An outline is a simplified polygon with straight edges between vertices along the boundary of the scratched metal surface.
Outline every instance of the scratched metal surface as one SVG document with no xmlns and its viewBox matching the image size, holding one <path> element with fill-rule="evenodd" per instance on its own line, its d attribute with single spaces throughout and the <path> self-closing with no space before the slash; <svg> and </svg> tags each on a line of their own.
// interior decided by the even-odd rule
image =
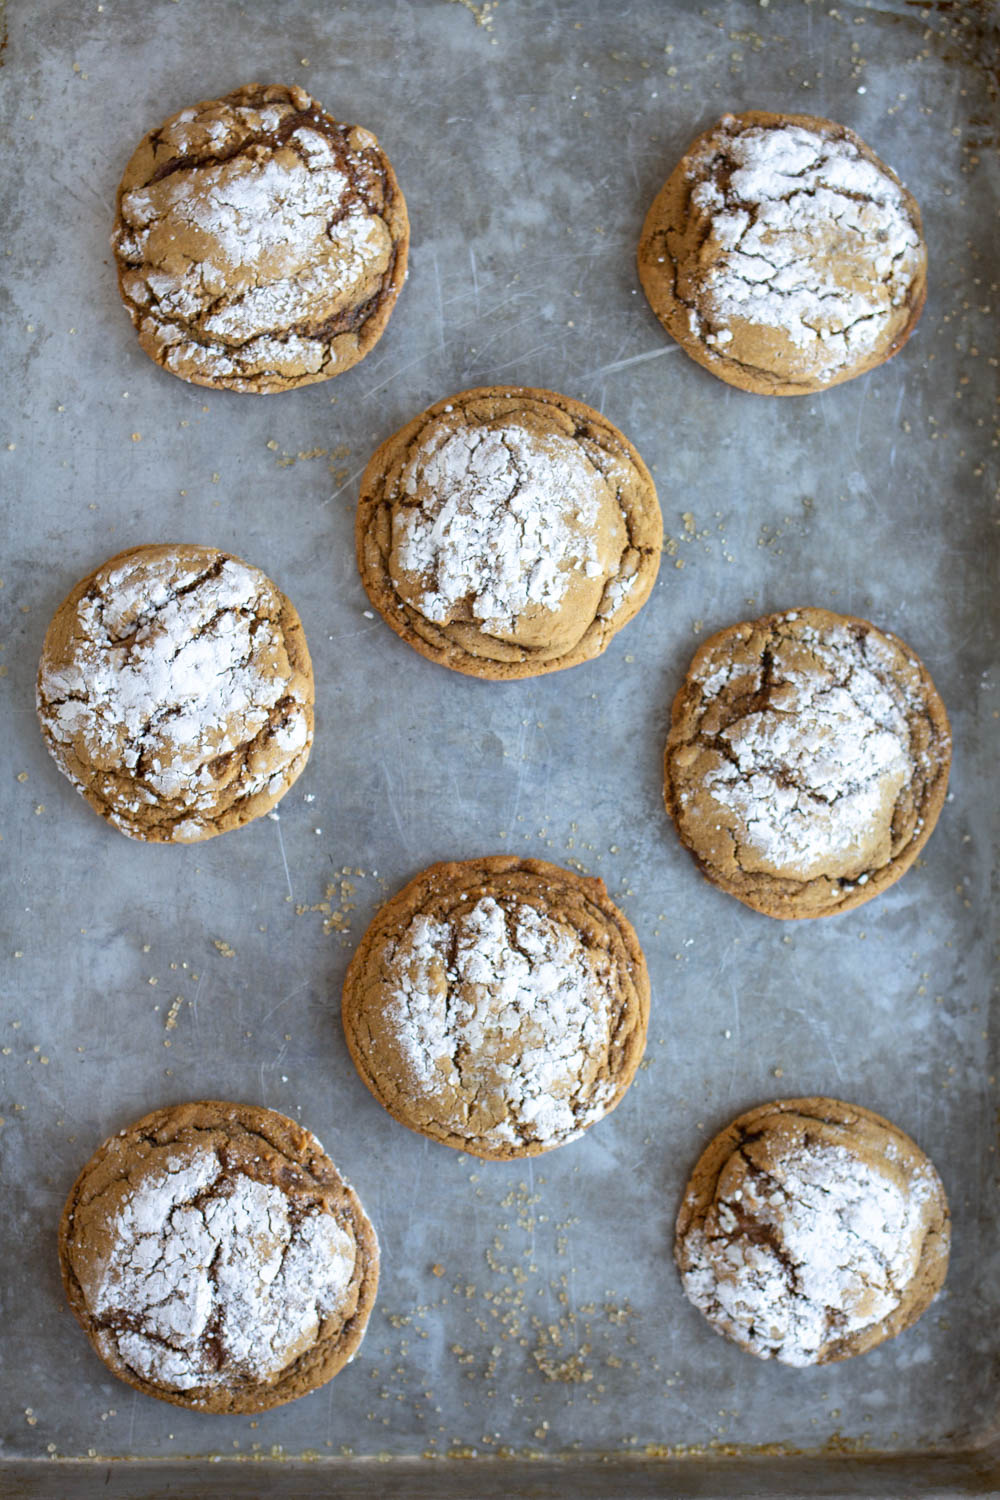
<svg viewBox="0 0 1000 1500">
<path fill-rule="evenodd" d="M 5 656 L 3 1113 L 5 1450 L 8 1457 L 239 1455 L 644 1452 L 649 1445 L 822 1444 L 834 1435 L 885 1452 L 965 1444 L 993 1427 L 997 1292 L 986 908 L 995 694 L 986 495 L 995 467 L 995 362 L 989 362 L 996 191 L 985 77 L 974 62 L 977 9 L 777 3 L 496 4 L 486 23 L 455 2 L 237 5 L 221 0 L 22 4 L 10 5 L 3 80 L 5 398 L 0 446 L 5 505 Z M 353 1181 L 379 1228 L 384 1266 L 380 1297 L 358 1362 L 317 1395 L 257 1419 L 199 1417 L 135 1395 L 106 1374 L 63 1306 L 53 1245 L 58 1213 L 74 1174 L 102 1137 L 154 1106 L 204 1095 L 254 1101 L 302 1119 Z M 338 990 L 353 943 L 383 896 L 431 860 L 507 850 L 574 862 L 604 877 L 635 923 L 652 968 L 654 999 L 647 1063 L 621 1108 L 579 1142 L 529 1165 L 480 1165 L 406 1132 L 381 1111 L 355 1076 L 338 1030 Z M 173 110 L 254 79 L 303 82 L 337 116 L 373 127 L 396 165 L 414 224 L 411 275 L 380 346 L 336 382 L 265 400 L 202 391 L 161 373 L 140 351 L 118 300 L 108 244 L 115 182 L 139 135 Z M 426 663 L 368 615 L 351 548 L 357 477 L 373 446 L 433 398 L 494 380 L 549 386 L 596 405 L 631 436 L 656 473 L 670 542 L 651 602 L 597 663 L 533 682 L 504 685 L 467 680 Z M 950 800 L 921 865 L 877 901 L 846 916 L 791 928 L 756 915 L 702 883 L 663 816 L 658 777 L 669 703 L 700 634 L 768 609 L 806 603 L 862 614 L 902 635 L 926 660 L 953 716 L 957 753 Z M 142 847 L 106 828 L 64 782 L 41 746 L 33 711 L 34 670 L 49 615 L 77 577 L 126 544 L 176 538 L 221 545 L 264 567 L 299 605 L 317 666 L 317 741 L 308 770 L 272 820 L 195 848 Z M 664 337 L 638 289 L 632 254 L 647 204 L 688 140 L 728 107 L 808 109 L 851 124 L 898 170 L 923 204 L 932 265 L 929 306 L 909 347 L 884 369 L 810 400 L 770 401 L 737 393 L 695 367 Z M 938 1163 L 955 1209 L 954 1257 L 946 1292 L 915 1330 L 859 1360 L 803 1373 L 757 1362 L 715 1336 L 682 1298 L 669 1254 L 681 1183 L 707 1135 L 741 1109 L 777 1094 L 833 1093 L 891 1115 Z"/>
</svg>

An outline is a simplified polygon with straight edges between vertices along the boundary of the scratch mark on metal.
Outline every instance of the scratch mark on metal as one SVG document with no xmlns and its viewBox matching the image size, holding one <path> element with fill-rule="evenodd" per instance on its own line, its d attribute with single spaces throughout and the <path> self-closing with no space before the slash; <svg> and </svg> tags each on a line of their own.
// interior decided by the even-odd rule
<svg viewBox="0 0 1000 1500">
<path fill-rule="evenodd" d="M 517 749 L 517 782 L 512 810 L 510 816 L 512 822 L 516 820 L 521 802 L 525 778 L 524 753 L 527 734 L 526 724 L 521 724 L 518 738 Z"/>
<path fill-rule="evenodd" d="M 390 384 L 402 374 L 425 361 L 428 357 L 428 351 L 424 350 L 420 355 L 395 369 L 385 380 L 370 388 L 364 395 L 363 399 L 368 399 Z"/>
<path fill-rule="evenodd" d="M 275 826 L 277 830 L 279 844 L 287 885 L 289 898 L 293 898 L 293 892 L 289 869 L 282 836 L 280 821 L 275 820 Z"/>
<path fill-rule="evenodd" d="M 398 830 L 403 845 L 409 856 L 410 850 L 410 841 L 399 812 L 397 802 L 387 763 L 383 763 L 382 772 L 385 785 L 389 811 Z M 399 735 L 397 731 L 397 739 L 399 743 L 399 758 L 397 763 L 406 764 Z"/>
<path fill-rule="evenodd" d="M 472 273 L 473 289 L 476 313 L 478 315 L 480 311 L 479 288 L 476 261 L 474 251 L 470 245 L 469 250 L 470 265 Z"/>
<path fill-rule="evenodd" d="M 446 348 L 444 306 L 441 279 L 436 252 L 431 250 L 431 258 L 433 266 L 438 305 L 439 331 L 438 345 L 442 349 Z"/>
<path fill-rule="evenodd" d="M 336 490 L 322 503 L 329 504 L 334 500 L 358 479 L 368 464 L 364 464 L 354 471 L 346 481 Z"/>
<path fill-rule="evenodd" d="M 905 382 L 901 382 L 893 419 L 894 431 L 898 431 L 899 419 L 905 392 Z M 890 452 L 890 471 L 894 468 L 897 445 L 896 439 L 894 437 Z"/>
<path fill-rule="evenodd" d="M 557 341 L 553 339 L 548 339 L 539 344 L 498 365 L 492 367 L 494 374 L 516 365 L 523 363 L 539 352 L 552 347 Z"/>
<path fill-rule="evenodd" d="M 190 1007 L 196 1034 L 199 1030 L 198 1002 L 205 985 L 205 975 L 199 977 L 197 988 L 194 996 L 190 1001 Z"/>
<path fill-rule="evenodd" d="M 585 373 L 582 379 L 591 379 L 606 375 L 636 364 L 650 361 L 680 351 L 680 345 L 672 344 L 610 363 Z"/>
<path fill-rule="evenodd" d="M 537 312 L 533 309 L 524 317 L 512 322 L 505 321 L 490 337 L 478 344 L 476 352 L 480 359 L 496 343 L 501 339 L 506 338 L 515 330 L 524 326 L 537 325 L 538 319 Z M 508 302 L 516 299 L 507 299 Z"/>
<path fill-rule="evenodd" d="M 535 1260 L 536 1248 L 536 1216 L 534 1202 L 534 1179 L 532 1158 L 528 1157 L 527 1163 L 529 1194 L 529 1220 L 531 1227 L 530 1254 L 529 1258 L 532 1264 Z"/>
<path fill-rule="evenodd" d="M 308 987 L 308 981 L 304 981 L 282 997 L 282 998 L 266 1011 L 259 1024 L 262 1026 L 266 1024 L 274 1014 L 286 1004 L 296 995 Z"/>
</svg>

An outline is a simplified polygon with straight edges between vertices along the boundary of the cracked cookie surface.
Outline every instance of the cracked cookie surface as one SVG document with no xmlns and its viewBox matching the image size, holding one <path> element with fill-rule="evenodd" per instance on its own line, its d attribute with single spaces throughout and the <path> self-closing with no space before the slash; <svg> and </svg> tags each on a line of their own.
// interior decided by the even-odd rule
<svg viewBox="0 0 1000 1500">
<path fill-rule="evenodd" d="M 273 808 L 304 768 L 312 742 L 314 691 L 312 669 L 301 621 L 290 602 L 261 571 L 217 549 L 183 544 L 138 546 L 111 558 L 78 584 L 57 611 L 46 634 L 37 681 L 37 704 L 44 738 L 59 767 L 98 813 L 127 836 L 155 842 L 194 842 L 241 826 Z"/>
<path fill-rule="evenodd" d="M 568 667 L 601 654 L 614 634 L 638 612 L 656 580 L 662 540 L 662 520 L 652 478 L 632 444 L 605 418 L 584 404 L 551 392 L 530 388 L 492 387 L 468 390 L 433 405 L 379 446 L 362 477 L 356 527 L 357 561 L 368 596 L 393 630 L 424 656 L 456 671 L 493 680 L 528 677 Z"/>
<path fill-rule="evenodd" d="M 208 1100 L 153 1112 L 102 1144 L 80 1174 L 68 1197 L 59 1228 L 60 1265 L 69 1304 L 100 1358 L 115 1375 L 149 1395 L 199 1411 L 226 1413 L 259 1412 L 306 1394 L 334 1376 L 359 1347 L 377 1290 L 379 1261 L 376 1235 L 353 1189 L 342 1179 L 315 1137 L 284 1115 L 255 1107 Z"/>
<path fill-rule="evenodd" d="M 777 918 L 817 917 L 847 910 L 877 895 L 907 871 L 933 830 L 946 794 L 952 744 L 946 711 L 926 669 L 903 642 L 866 621 L 817 609 L 800 609 L 733 626 L 712 637 L 697 652 L 674 702 L 665 756 L 665 802 L 680 837 L 708 879 L 758 911 Z"/>
<path fill-rule="evenodd" d="M 121 184 L 112 243 L 118 266 L 120 291 L 145 352 L 166 370 L 196 384 L 254 393 L 271 393 L 327 379 L 356 365 L 380 338 L 405 277 L 409 237 L 406 207 L 391 166 L 371 131 L 336 122 L 300 87 L 250 85 L 180 112 L 146 135 L 130 159 Z"/>
<path fill-rule="evenodd" d="M 815 392 L 860 375 L 900 350 L 918 321 L 926 296 L 926 254 L 919 207 L 893 171 L 850 129 L 821 118 L 752 111 L 725 117 L 693 142 L 651 206 L 640 239 L 638 266 L 643 289 L 660 322 L 692 358 L 730 385 L 761 394 L 791 395 Z"/>
<path fill-rule="evenodd" d="M 943 1286 L 948 1262 L 951 1223 L 943 1186 L 931 1162 L 909 1137 L 885 1119 L 861 1107 L 822 1097 L 769 1102 L 740 1116 L 709 1143 L 693 1171 L 677 1220 L 675 1254 L 686 1294 L 718 1331 L 759 1357 L 798 1366 L 826 1363 L 864 1352 L 911 1326 Z"/>
<path fill-rule="evenodd" d="M 644 958 L 632 927 L 607 896 L 603 883 L 540 861 L 496 856 L 429 867 L 386 904 L 366 931 L 344 981 L 342 1016 L 348 1047 L 364 1083 L 395 1119 L 435 1140 L 484 1158 L 505 1159 L 535 1155 L 572 1140 L 616 1106 L 631 1082 L 644 1050 L 649 1007 L 649 982 Z"/>
</svg>

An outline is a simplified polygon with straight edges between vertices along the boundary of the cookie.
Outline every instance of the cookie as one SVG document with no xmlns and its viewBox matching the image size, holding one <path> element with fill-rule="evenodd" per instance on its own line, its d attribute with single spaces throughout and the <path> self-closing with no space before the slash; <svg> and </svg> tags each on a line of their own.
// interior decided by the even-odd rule
<svg viewBox="0 0 1000 1500">
<path fill-rule="evenodd" d="M 372 921 L 350 965 L 343 988 L 343 1024 L 349 1050 L 365 1084 L 395 1119 L 436 1141 L 490 1160 L 533 1156 L 574 1139 L 621 1102 L 644 1052 L 650 996 L 646 963 L 631 925 L 607 897 L 604 884 L 541 861 L 496 856 L 431 866 L 395 895 Z"/>
<path fill-rule="evenodd" d="M 651 306 L 665 328 L 691 357 L 728 384 L 759 394 L 794 395 L 818 391 L 863 374 L 897 353 L 914 329 L 925 302 L 927 257 L 918 205 L 896 175 L 851 129 L 813 116 L 752 111 L 725 117 L 693 142 L 650 207 L 639 242 L 639 277 Z"/>
<path fill-rule="evenodd" d="M 290 602 L 261 571 L 217 549 L 185 544 L 140 545 L 114 556 L 77 584 L 57 611 L 45 637 L 37 684 L 37 704 L 44 738 L 58 765 L 96 811 L 129 837 L 158 842 L 195 842 L 241 826 L 273 808 L 303 770 L 312 744 L 314 684 L 302 623 Z"/>
<path fill-rule="evenodd" d="M 848 910 L 881 893 L 909 868 L 933 831 L 946 794 L 951 746 L 948 717 L 926 669 L 904 642 L 863 620 L 810 608 L 767 616 L 720 631 L 699 648 L 674 703 L 665 756 L 665 802 L 680 837 L 708 879 L 755 910 L 780 919 L 817 917 Z"/>
<path fill-rule="evenodd" d="M 118 193 L 113 244 L 121 294 L 145 352 L 166 370 L 196 384 L 252 393 L 272 393 L 327 379 L 356 365 L 380 338 L 405 277 L 409 237 L 406 207 L 392 167 L 369 130 L 336 122 L 300 87 L 250 85 L 181 111 L 145 136 L 128 163 Z"/>
<path fill-rule="evenodd" d="M 944 1284 L 949 1255 L 950 1223 L 945 1191 L 932 1164 L 909 1137 L 887 1120 L 861 1107 L 823 1097 L 770 1102 L 742 1114 L 708 1144 L 693 1171 L 677 1220 L 675 1254 L 686 1295 L 717 1330 L 756 1356 L 800 1367 L 846 1359 L 901 1333 L 919 1318 Z"/>
<path fill-rule="evenodd" d="M 70 1193 L 59 1226 L 59 1252 L 64 1286 L 71 1308 L 98 1355 L 113 1374 L 148 1395 L 198 1411 L 234 1414 L 259 1412 L 305 1395 L 333 1377 L 360 1346 L 377 1290 L 379 1259 L 376 1235 L 353 1189 L 343 1180 L 315 1137 L 285 1116 L 263 1108 L 207 1100 L 155 1111 L 105 1142 L 82 1170 Z"/>
<path fill-rule="evenodd" d="M 605 418 L 584 404 L 548 391 L 528 388 L 490 387 L 466 391 L 433 405 L 382 444 L 371 459 L 362 478 L 356 528 L 358 564 L 368 597 L 394 631 L 424 656 L 461 673 L 491 679 L 524 678 L 572 666 L 601 654 L 614 634 L 638 612 L 656 580 L 662 539 L 662 520 L 652 478 L 632 444 Z"/>
</svg>

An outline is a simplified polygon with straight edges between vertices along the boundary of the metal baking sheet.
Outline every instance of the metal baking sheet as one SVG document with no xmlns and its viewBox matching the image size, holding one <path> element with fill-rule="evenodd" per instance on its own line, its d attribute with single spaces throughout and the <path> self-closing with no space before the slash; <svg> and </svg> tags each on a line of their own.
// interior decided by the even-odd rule
<svg viewBox="0 0 1000 1500">
<path fill-rule="evenodd" d="M 157 0 L 12 0 L 2 67 L 5 381 L 0 458 L 5 506 L 3 864 L 4 1471 L 8 1494 L 463 1493 L 905 1493 L 989 1491 L 1000 1331 L 987 915 L 997 710 L 990 486 L 996 476 L 994 8 L 984 5 L 727 0 L 596 3 Z M 192 1415 L 137 1395 L 105 1373 L 64 1306 L 55 1257 L 55 1226 L 69 1183 L 100 1139 L 152 1107 L 207 1095 L 262 1103 L 307 1123 L 359 1190 L 382 1238 L 383 1284 L 360 1358 L 319 1394 L 255 1419 Z M 406 1132 L 378 1107 L 355 1075 L 338 1029 L 339 986 L 354 943 L 383 897 L 431 860 L 515 850 L 599 873 L 635 923 L 651 967 L 654 998 L 647 1060 L 623 1106 L 578 1142 L 530 1163 L 481 1164 Z M 412 270 L 382 341 L 362 364 L 335 381 L 267 399 L 203 391 L 162 373 L 141 352 L 119 302 L 108 241 L 116 182 L 138 137 L 175 109 L 253 80 L 303 83 L 334 115 L 375 129 L 397 170 L 413 218 Z M 373 447 L 430 401 L 471 385 L 508 381 L 550 387 L 595 405 L 623 428 L 655 471 L 669 539 L 651 601 L 598 662 L 534 681 L 491 685 L 428 664 L 368 613 L 351 544 L 358 475 Z M 659 765 L 671 698 L 700 638 L 733 621 L 801 603 L 863 615 L 901 635 L 926 661 L 952 714 L 956 751 L 949 803 L 918 867 L 873 903 L 838 918 L 788 926 L 757 915 L 703 883 L 663 815 Z M 265 568 L 301 610 L 318 674 L 317 738 L 310 765 L 273 819 L 194 848 L 144 847 L 105 827 L 64 781 L 42 747 L 33 709 L 33 679 L 47 620 L 72 583 L 116 549 L 169 538 L 218 544 Z M 849 123 L 897 170 L 922 203 L 931 258 L 929 305 L 909 346 L 884 368 L 811 399 L 771 400 L 738 393 L 694 366 L 662 332 L 637 286 L 633 249 L 647 205 L 688 141 L 727 108 L 806 110 Z M 669 1251 L 680 1188 L 705 1139 L 738 1111 L 776 1095 L 832 1093 L 888 1114 L 930 1153 L 954 1207 L 954 1254 L 946 1291 L 914 1330 L 860 1359 L 804 1372 L 755 1361 L 713 1334 L 682 1296 Z"/>
</svg>

